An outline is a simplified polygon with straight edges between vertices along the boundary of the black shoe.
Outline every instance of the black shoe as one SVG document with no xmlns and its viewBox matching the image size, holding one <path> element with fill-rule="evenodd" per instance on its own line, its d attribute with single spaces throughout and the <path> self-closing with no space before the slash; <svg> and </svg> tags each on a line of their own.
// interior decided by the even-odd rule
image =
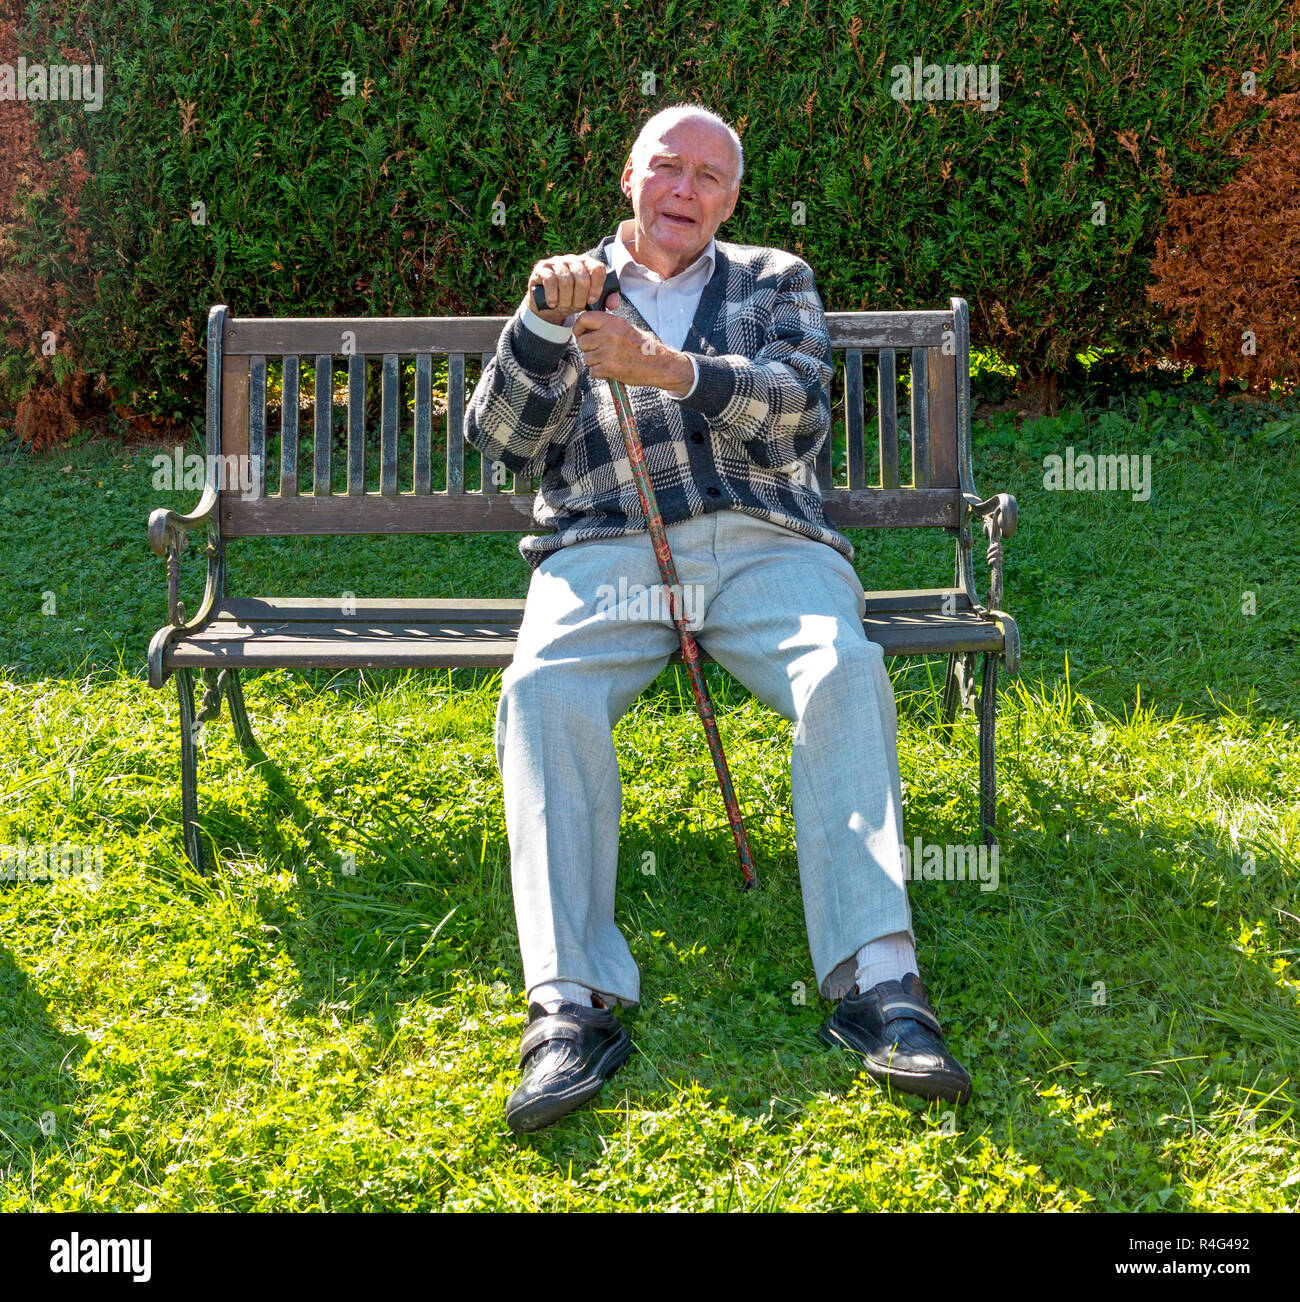
<svg viewBox="0 0 1300 1302">
<path fill-rule="evenodd" d="M 928 1098 L 964 1103 L 971 1097 L 971 1075 L 948 1050 L 921 980 L 910 972 L 900 981 L 885 981 L 863 994 L 855 992 L 843 998 L 818 1036 L 829 1045 L 843 1047 L 862 1056 L 866 1070 L 877 1082 Z"/>
<path fill-rule="evenodd" d="M 610 1010 L 562 1002 L 554 1014 L 548 1014 L 540 1003 L 531 1004 L 521 1045 L 520 1060 L 523 1078 L 506 1103 L 506 1118 L 511 1129 L 518 1133 L 539 1130 L 574 1110 L 596 1094 L 626 1061 L 633 1049 L 630 1035 Z"/>
</svg>

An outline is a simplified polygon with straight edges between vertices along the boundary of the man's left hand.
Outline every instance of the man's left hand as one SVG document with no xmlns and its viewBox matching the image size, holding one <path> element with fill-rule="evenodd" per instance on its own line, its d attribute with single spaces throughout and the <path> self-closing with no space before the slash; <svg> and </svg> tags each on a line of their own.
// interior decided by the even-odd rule
<svg viewBox="0 0 1300 1302">
<path fill-rule="evenodd" d="M 593 377 L 619 381 L 624 384 L 656 387 L 684 396 L 694 383 L 694 368 L 685 354 L 666 345 L 653 334 L 639 329 L 622 318 L 602 311 L 588 311 L 580 314 L 573 324 L 574 339 L 583 353 L 585 363 Z"/>
</svg>

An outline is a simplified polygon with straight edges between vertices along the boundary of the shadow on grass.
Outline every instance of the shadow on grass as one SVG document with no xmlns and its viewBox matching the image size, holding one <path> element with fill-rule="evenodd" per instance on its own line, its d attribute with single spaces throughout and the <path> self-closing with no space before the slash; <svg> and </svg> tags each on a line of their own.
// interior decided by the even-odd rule
<svg viewBox="0 0 1300 1302">
<path fill-rule="evenodd" d="M 47 1002 L 33 989 L 27 976 L 8 951 L 0 946 L 0 999 L 6 1012 L 0 1026 L 0 1144 L 6 1152 L 0 1167 L 8 1174 L 41 1161 L 43 1151 L 52 1146 L 66 1146 L 68 1133 L 74 1128 L 77 1092 L 76 1067 L 89 1045 L 83 1037 L 66 1035 L 55 1027 Z"/>
<path fill-rule="evenodd" d="M 1194 1204 L 1180 1152 L 1168 1139 L 1204 1124 L 1203 1096 L 1219 1099 L 1216 1124 L 1235 1142 L 1230 1109 L 1251 1096 L 1268 1101 L 1252 1109 L 1259 1134 L 1295 1122 L 1294 1081 L 1300 1077 L 1300 1024 L 1279 990 L 1265 945 L 1249 954 L 1235 940 L 1236 920 L 1275 910 L 1289 868 L 1280 855 L 1258 846 L 1252 875 L 1240 873 L 1240 852 L 1210 818 L 1138 816 L 1132 803 L 1054 783 L 1019 761 L 1004 728 L 999 751 L 1003 808 L 997 889 L 972 880 L 914 880 L 910 887 L 921 965 L 950 1044 L 975 1076 L 975 1098 L 955 1115 L 955 1143 L 970 1154 L 986 1141 L 1065 1188 L 1088 1190 L 1101 1207 L 1177 1210 Z M 525 1142 L 561 1171 L 599 1166 L 603 1137 L 633 1114 L 671 1110 L 680 1090 L 697 1085 L 710 1107 L 750 1116 L 801 1117 L 821 1099 L 858 1090 L 865 1116 L 890 1103 L 883 1089 L 860 1081 L 854 1059 L 822 1048 L 815 1033 L 832 1006 L 819 998 L 809 965 L 796 863 L 755 818 L 754 840 L 764 892 L 740 894 L 733 848 L 721 813 L 625 807 L 616 913 L 643 971 L 642 1004 L 624 1013 L 639 1051 L 593 1104 Z M 392 1034 L 404 1003 L 500 983 L 517 993 L 520 974 L 504 827 L 471 801 L 454 827 L 442 824 L 420 800 L 377 806 L 355 838 L 355 874 L 347 874 L 284 771 L 261 750 L 252 756 L 265 783 L 266 807 L 295 822 L 324 867 L 298 868 L 291 899 L 267 891 L 258 902 L 297 966 L 304 1012 L 340 1004 Z M 906 834 L 943 847 L 977 842 L 978 771 L 972 729 L 949 742 L 936 729 L 933 745 L 960 748 L 961 792 L 910 790 Z M 264 815 L 224 812 L 213 824 L 224 836 L 257 841 Z M 896 1094 L 918 1135 L 940 1123 L 947 1106 Z M 657 854 L 654 876 L 639 871 L 646 848 Z"/>
</svg>

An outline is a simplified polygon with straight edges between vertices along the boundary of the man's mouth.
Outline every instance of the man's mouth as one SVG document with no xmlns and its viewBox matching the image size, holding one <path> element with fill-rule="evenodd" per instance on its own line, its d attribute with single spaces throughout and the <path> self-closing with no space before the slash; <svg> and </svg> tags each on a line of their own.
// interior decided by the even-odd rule
<svg viewBox="0 0 1300 1302">
<path fill-rule="evenodd" d="M 685 227 L 692 226 L 696 224 L 695 218 L 670 213 L 666 213 L 661 216 L 670 224 Z"/>
</svg>

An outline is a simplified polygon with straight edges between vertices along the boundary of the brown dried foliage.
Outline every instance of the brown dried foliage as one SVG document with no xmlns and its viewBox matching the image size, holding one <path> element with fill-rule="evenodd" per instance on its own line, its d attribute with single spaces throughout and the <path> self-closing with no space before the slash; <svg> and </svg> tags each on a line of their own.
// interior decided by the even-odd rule
<svg viewBox="0 0 1300 1302">
<path fill-rule="evenodd" d="M 1267 392 L 1273 382 L 1295 382 L 1300 356 L 1300 91 L 1263 101 L 1268 115 L 1254 126 L 1244 122 L 1262 105 L 1259 96 L 1244 96 L 1234 90 L 1217 109 L 1213 125 L 1229 156 L 1243 160 L 1230 182 L 1214 193 L 1199 195 L 1169 191 L 1166 202 L 1167 220 L 1157 240 L 1148 297 L 1174 321 L 1175 360 L 1218 370 L 1220 387 L 1241 378 L 1252 392 Z M 1246 331 L 1253 333 L 1255 352 L 1243 352 Z"/>
<path fill-rule="evenodd" d="M 74 433 L 92 398 L 92 383 L 78 365 L 74 341 L 69 338 L 66 322 L 71 276 L 52 278 L 41 270 L 16 262 L 14 236 L 26 219 L 25 205 L 44 202 L 54 193 L 63 228 L 63 243 L 70 267 L 84 268 L 88 253 L 88 232 L 78 221 L 79 197 L 88 175 L 81 149 L 53 162 L 41 158 L 37 146 L 37 127 L 28 102 L 5 98 L 0 101 L 0 328 L 3 351 L 28 357 L 31 382 L 16 405 L 15 426 L 20 438 L 36 450 L 65 442 Z M 18 31 L 22 8 L 18 0 L 0 0 L 0 61 L 16 66 L 20 54 L 29 52 Z M 49 330 L 54 333 L 58 353 L 65 365 L 63 383 L 56 382 L 51 358 L 42 354 L 42 338 Z"/>
</svg>

